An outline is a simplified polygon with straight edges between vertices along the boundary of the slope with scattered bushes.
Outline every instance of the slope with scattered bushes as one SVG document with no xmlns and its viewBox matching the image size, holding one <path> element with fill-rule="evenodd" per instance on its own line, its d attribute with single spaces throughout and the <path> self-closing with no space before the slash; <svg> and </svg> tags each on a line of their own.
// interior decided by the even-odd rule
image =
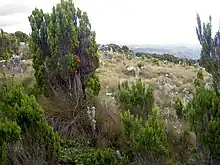
<svg viewBox="0 0 220 165">
<path fill-rule="evenodd" d="M 103 53 L 99 52 L 95 39 L 95 33 L 91 31 L 91 26 L 86 13 L 74 7 L 74 3 L 70 0 L 62 0 L 53 8 L 51 13 L 45 13 L 39 9 L 34 9 L 29 19 L 32 29 L 29 42 L 30 50 L 33 55 L 33 63 L 28 60 L 29 69 L 22 76 L 7 74 L 0 75 L 0 163 L 13 165 L 40 164 L 67 164 L 88 165 L 92 164 L 103 165 L 130 165 L 155 164 L 164 165 L 219 164 L 219 94 L 218 88 L 219 82 L 219 61 L 215 41 L 220 38 L 218 32 L 213 40 L 207 31 L 211 31 L 211 19 L 207 26 L 201 27 L 201 19 L 197 17 L 198 25 L 197 32 L 199 40 L 202 46 L 202 58 L 201 63 L 206 69 L 196 66 L 191 66 L 197 61 L 185 59 L 180 59 L 168 54 L 163 55 L 136 53 L 140 57 L 131 56 L 127 46 L 110 45 L 115 52 L 111 59 L 106 58 Z M 8 45 L 7 50 L 1 45 L 0 53 L 8 56 L 13 48 Z M 0 38 L 1 43 L 8 43 L 11 39 L 4 33 Z M 211 74 L 213 81 L 212 85 L 208 89 L 205 85 Z M 26 35 L 16 32 L 21 40 L 26 40 Z M 210 56 L 210 52 L 214 53 L 214 56 Z M 180 60 L 186 64 L 179 64 Z M 69 32 L 64 36 L 65 30 Z"/>
</svg>

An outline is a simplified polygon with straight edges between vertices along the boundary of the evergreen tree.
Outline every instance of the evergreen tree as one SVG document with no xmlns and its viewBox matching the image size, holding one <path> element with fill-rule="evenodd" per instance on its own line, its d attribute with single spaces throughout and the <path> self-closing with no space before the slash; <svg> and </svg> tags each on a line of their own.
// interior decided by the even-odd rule
<svg viewBox="0 0 220 165">
<path fill-rule="evenodd" d="M 44 13 L 42 9 L 34 9 L 29 19 L 32 31 L 30 45 L 31 50 L 34 55 L 33 60 L 33 66 L 35 70 L 35 75 L 37 82 L 37 87 L 43 91 L 48 95 L 53 95 L 55 91 L 62 91 L 70 97 L 77 93 L 80 95 L 82 91 L 85 96 L 85 88 L 86 80 L 92 75 L 99 64 L 98 61 L 97 52 L 98 48 L 95 39 L 95 32 L 91 31 L 91 26 L 86 12 L 82 12 L 80 9 L 76 9 L 72 0 L 60 0 L 62 1 L 53 8 L 51 13 Z M 76 100 L 75 96 L 72 100 Z"/>
<path fill-rule="evenodd" d="M 199 14 L 197 14 L 197 22 L 198 28 L 197 26 L 196 31 L 198 38 L 198 39 L 202 47 L 200 60 L 200 64 L 204 67 L 205 67 L 206 71 L 213 75 L 213 83 L 215 90 L 219 96 L 219 92 L 218 92 L 220 85 L 220 41 L 220 34 L 219 30 L 215 35 L 213 39 L 212 34 L 212 19 L 210 15 L 209 20 L 209 22 L 207 23 L 203 23 L 202 25 L 201 20 Z"/>
</svg>

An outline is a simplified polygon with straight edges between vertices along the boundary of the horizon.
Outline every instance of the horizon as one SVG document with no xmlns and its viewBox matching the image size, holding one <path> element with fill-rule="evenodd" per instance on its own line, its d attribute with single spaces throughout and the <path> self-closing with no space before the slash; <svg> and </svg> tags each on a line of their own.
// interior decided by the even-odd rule
<svg viewBox="0 0 220 165">
<path fill-rule="evenodd" d="M 202 22 L 206 22 L 210 14 L 212 17 L 212 23 L 214 33 L 219 27 L 219 23 L 218 4 L 220 4 L 217 0 L 204 1 L 194 0 L 192 3 L 190 0 L 186 0 L 181 2 L 177 2 L 174 0 L 157 0 L 149 2 L 142 0 L 133 1 L 127 0 L 74 0 L 74 4 L 82 10 L 87 12 L 92 28 L 96 33 L 96 41 L 101 44 L 114 43 L 120 45 L 168 45 L 191 46 L 200 47 L 199 43 L 197 39 L 196 30 L 196 13 L 198 12 L 201 18 Z M 42 8 L 44 12 L 51 12 L 53 6 L 60 2 L 59 0 L 54 0 L 46 1 L 40 0 L 36 1 L 30 0 L 9 0 L 0 3 L 0 28 L 7 32 L 14 32 L 18 30 L 26 33 L 30 33 L 30 27 L 28 17 L 31 13 L 31 12 L 35 7 Z"/>
</svg>

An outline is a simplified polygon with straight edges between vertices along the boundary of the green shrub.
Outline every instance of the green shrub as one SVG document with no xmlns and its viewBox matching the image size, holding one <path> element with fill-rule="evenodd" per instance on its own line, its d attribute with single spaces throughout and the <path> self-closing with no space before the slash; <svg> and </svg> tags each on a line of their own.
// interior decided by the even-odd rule
<svg viewBox="0 0 220 165">
<path fill-rule="evenodd" d="M 186 114 L 192 130 L 195 131 L 198 141 L 203 147 L 205 150 L 209 152 L 209 159 L 211 159 L 215 157 L 216 156 L 220 156 L 220 124 L 220 99 L 212 89 L 208 89 L 202 86 L 198 88 L 197 89 L 196 94 L 193 99 L 193 100 L 188 103 L 186 110 Z"/>
<path fill-rule="evenodd" d="M 86 83 L 87 91 L 88 95 L 92 97 L 94 96 L 98 96 L 99 93 L 101 88 L 101 85 L 99 77 L 97 74 L 93 74 L 87 81 Z"/>
<path fill-rule="evenodd" d="M 63 162 L 71 162 L 76 165 L 128 165 L 130 164 L 127 158 L 125 157 L 123 157 L 119 158 L 116 153 L 116 151 L 107 148 L 105 149 L 99 149 L 83 147 L 82 146 L 80 147 L 72 147 L 64 148 L 60 151 L 62 151 L 62 158 Z"/>
<path fill-rule="evenodd" d="M 158 67 L 160 64 L 160 60 L 155 58 L 153 58 L 153 63 L 157 65 Z"/>
<path fill-rule="evenodd" d="M 22 146 L 19 152 L 22 153 L 28 153 L 32 158 L 36 156 L 36 152 L 45 156 L 46 156 L 45 161 L 50 164 L 52 160 L 57 160 L 59 157 L 59 137 L 57 133 L 53 131 L 52 127 L 48 125 L 44 116 L 44 112 L 38 104 L 33 96 L 29 96 L 24 90 L 22 86 L 14 85 L 12 80 L 2 79 L 0 82 L 0 133 L 1 133 L 0 140 L 0 159 L 1 163 L 6 162 L 6 156 L 9 144 L 13 141 L 19 142 Z M 32 146 L 39 146 L 39 148 L 32 148 Z M 13 146 L 16 148 L 19 146 Z"/>
<path fill-rule="evenodd" d="M 197 72 L 197 78 L 203 80 L 204 80 L 203 71 L 200 67 Z"/>
<path fill-rule="evenodd" d="M 178 97 L 175 103 L 174 107 L 176 111 L 176 113 L 179 119 L 182 119 L 183 117 L 183 111 L 184 105 L 181 97 Z"/>
<path fill-rule="evenodd" d="M 144 118 L 142 119 L 147 119 L 149 113 L 150 115 L 154 104 L 154 90 L 152 86 L 148 85 L 143 83 L 141 79 L 138 79 L 136 82 L 131 85 L 129 85 L 127 81 L 124 82 L 118 86 L 118 91 L 116 95 L 116 100 L 118 103 L 121 109 L 125 111 L 130 110 L 131 114 L 135 116 L 140 116 Z"/>
<path fill-rule="evenodd" d="M 204 78 L 203 73 L 201 68 L 199 68 L 197 72 L 197 76 L 194 78 L 193 82 L 195 86 L 196 87 L 200 87 L 198 86 L 204 85 Z"/>
<path fill-rule="evenodd" d="M 163 158 L 167 153 L 167 142 L 166 135 L 164 127 L 162 120 L 159 116 L 158 110 L 155 108 L 153 108 L 152 115 L 150 115 L 148 120 L 146 121 L 143 120 L 142 117 L 135 117 L 129 112 L 131 111 L 122 112 L 121 115 L 121 119 L 124 125 L 123 134 L 124 149 L 126 152 L 131 154 L 130 156 L 140 155 L 146 157 L 151 158 L 150 155 L 157 159 L 159 158 Z"/>
<path fill-rule="evenodd" d="M 144 65 L 144 63 L 142 62 L 138 62 L 137 66 L 141 69 Z"/>
</svg>

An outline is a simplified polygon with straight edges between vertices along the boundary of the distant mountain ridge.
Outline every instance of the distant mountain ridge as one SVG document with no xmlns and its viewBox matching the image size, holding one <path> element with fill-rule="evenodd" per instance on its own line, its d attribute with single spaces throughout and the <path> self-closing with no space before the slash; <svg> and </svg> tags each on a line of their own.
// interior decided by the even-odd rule
<svg viewBox="0 0 220 165">
<path fill-rule="evenodd" d="M 135 52 L 146 52 L 153 53 L 162 54 L 166 53 L 171 54 L 177 57 L 184 58 L 197 59 L 201 58 L 200 57 L 201 48 L 200 47 L 196 45 L 194 46 L 188 45 L 184 46 L 174 45 L 130 45 L 129 48 Z"/>
</svg>

